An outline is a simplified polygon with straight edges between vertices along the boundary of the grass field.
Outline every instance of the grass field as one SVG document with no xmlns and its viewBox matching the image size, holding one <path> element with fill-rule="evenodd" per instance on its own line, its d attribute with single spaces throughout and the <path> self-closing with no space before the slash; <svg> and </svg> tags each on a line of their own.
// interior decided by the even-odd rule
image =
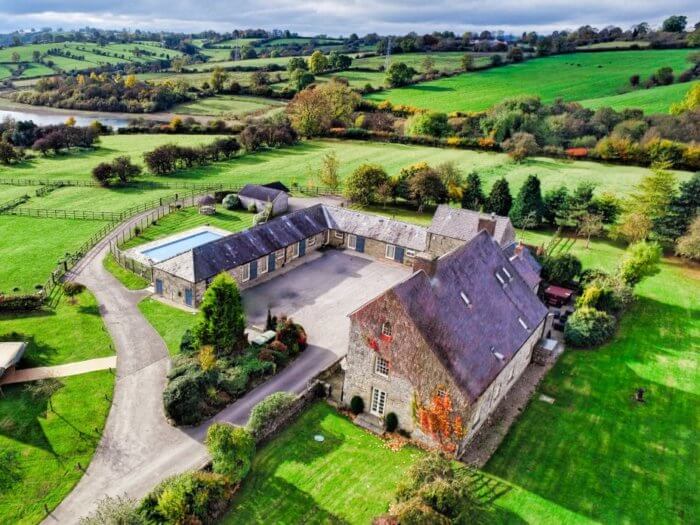
<svg viewBox="0 0 700 525">
<path fill-rule="evenodd" d="M 60 379 L 63 387 L 50 398 L 54 410 L 48 410 L 48 399 L 33 399 L 23 388 L 22 384 L 3 387 L 3 395 L 0 404 L 0 450 L 3 454 L 3 482 L 0 488 L 0 514 L 4 523 L 23 524 L 29 525 L 41 522 L 45 517 L 44 504 L 50 509 L 54 509 L 72 489 L 83 473 L 76 468 L 79 463 L 84 469 L 88 465 L 99 442 L 109 409 L 115 377 L 108 370 Z"/>
<path fill-rule="evenodd" d="M 214 97 L 210 97 L 176 106 L 171 111 L 175 113 L 191 115 L 219 116 L 229 118 L 239 117 L 253 113 L 261 113 L 274 108 L 283 106 L 284 104 L 274 100 L 257 97 L 253 97 L 226 95 L 219 95 Z"/>
<path fill-rule="evenodd" d="M 700 381 L 698 377 L 700 334 L 700 271 L 679 265 L 676 260 L 665 259 L 659 274 L 645 281 L 637 289 L 638 301 L 623 319 L 619 332 L 612 342 L 595 351 L 568 351 L 540 386 L 529 406 L 485 469 L 536 498 L 525 498 L 522 493 L 503 498 L 499 503 L 528 521 L 552 520 L 563 507 L 575 515 L 571 522 L 590 520 L 601 523 L 697 523 L 700 518 L 697 459 L 700 455 L 698 442 Z M 598 241 L 587 251 L 580 241 L 574 249 L 586 266 L 614 270 L 623 251 L 611 243 Z M 645 387 L 647 403 L 641 405 L 632 400 L 635 388 Z M 538 244 L 548 239 L 546 235 L 529 233 L 526 240 Z M 557 400 L 552 405 L 536 400 L 541 392 Z"/>
<path fill-rule="evenodd" d="M 560 97 L 568 101 L 582 100 L 615 95 L 627 86 L 630 75 L 638 74 L 645 78 L 663 66 L 671 66 L 676 74 L 688 68 L 687 50 L 644 50 L 595 53 L 579 53 L 535 59 L 521 63 L 479 72 L 462 74 L 457 76 L 369 95 L 371 100 L 389 100 L 397 104 L 405 104 L 440 111 L 477 111 L 486 109 L 506 98 L 518 95 L 538 95 L 546 103 Z"/>
<path fill-rule="evenodd" d="M 45 219 L 0 215 L 0 253 L 2 253 L 2 264 L 0 268 L 0 291 L 11 293 L 15 288 L 24 293 L 33 292 L 35 285 L 44 284 L 62 257 L 68 252 L 75 251 L 91 236 L 108 223 L 100 221 Z"/>
<path fill-rule="evenodd" d="M 140 302 L 138 306 L 140 311 L 153 327 L 158 332 L 165 342 L 171 356 L 179 354 L 180 343 L 185 331 L 193 327 L 196 320 L 195 314 L 170 306 L 150 298 L 147 298 Z"/>
<path fill-rule="evenodd" d="M 578 47 L 577 49 L 584 50 L 597 49 L 624 48 L 628 48 L 635 45 L 641 48 L 649 47 L 650 42 L 641 40 L 639 41 L 623 41 L 601 42 Z"/>
<path fill-rule="evenodd" d="M 580 101 L 583 106 L 593 109 L 597 109 L 601 107 L 610 107 L 618 111 L 627 108 L 635 108 L 642 109 L 647 114 L 653 114 L 657 113 L 668 114 L 671 104 L 681 101 L 687 92 L 696 82 L 682 83 L 650 89 L 644 89 L 632 91 L 624 94 L 616 95 L 594 99 L 589 99 Z"/>
<path fill-rule="evenodd" d="M 29 344 L 20 366 L 22 369 L 40 366 L 49 366 L 113 355 L 111 341 L 103 326 L 96 300 L 87 290 L 70 300 L 64 296 L 59 301 L 55 309 L 41 312 L 7 315 L 0 315 L 0 336 L 6 337 L 14 333 L 19 335 L 10 336 L 10 340 L 23 340 Z"/>
<path fill-rule="evenodd" d="M 329 523 L 368 524 L 376 516 L 386 511 L 394 493 L 396 484 L 421 454 L 417 449 L 406 447 L 397 452 L 390 451 L 380 439 L 358 427 L 323 403 L 314 405 L 275 439 L 258 451 L 251 472 L 234 500 L 231 512 L 221 523 L 228 524 L 247 523 L 324 524 Z M 325 439 L 322 443 L 314 441 L 315 434 L 322 434 Z"/>
<path fill-rule="evenodd" d="M 433 59 L 435 68 L 440 71 L 453 71 L 462 69 L 462 59 L 465 53 L 463 52 L 435 52 L 431 53 L 417 53 L 395 54 L 391 57 L 391 62 L 404 63 L 420 72 L 423 72 L 423 62 L 428 55 Z M 352 67 L 370 68 L 375 69 L 384 68 L 386 61 L 385 56 L 376 56 L 358 59 L 353 59 Z M 474 58 L 475 66 L 484 65 L 489 62 L 492 55 L 497 53 L 470 53 Z"/>
</svg>

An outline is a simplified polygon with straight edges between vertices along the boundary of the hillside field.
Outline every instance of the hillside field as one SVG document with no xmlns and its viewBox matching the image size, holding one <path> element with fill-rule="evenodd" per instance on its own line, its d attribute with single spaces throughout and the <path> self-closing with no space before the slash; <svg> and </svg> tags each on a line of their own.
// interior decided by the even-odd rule
<svg viewBox="0 0 700 525">
<path fill-rule="evenodd" d="M 629 76 L 639 74 L 644 80 L 661 67 L 670 66 L 676 75 L 688 68 L 688 50 L 644 50 L 592 53 L 577 53 L 534 59 L 521 63 L 452 77 L 368 95 L 369 99 L 377 101 L 388 100 L 396 104 L 402 104 L 444 112 L 485 110 L 506 98 L 521 95 L 537 95 L 545 102 L 553 102 L 557 97 L 569 101 L 576 101 L 610 96 L 618 94 L 629 86 Z"/>
<path fill-rule="evenodd" d="M 592 99 L 588 99 L 580 101 L 583 106 L 593 109 L 597 109 L 601 107 L 610 107 L 618 111 L 628 108 L 636 108 L 641 109 L 647 114 L 668 114 L 671 105 L 682 100 L 685 95 L 697 81 L 687 83 L 679 83 L 666 86 L 649 89 L 641 89 L 622 94 Z"/>
</svg>

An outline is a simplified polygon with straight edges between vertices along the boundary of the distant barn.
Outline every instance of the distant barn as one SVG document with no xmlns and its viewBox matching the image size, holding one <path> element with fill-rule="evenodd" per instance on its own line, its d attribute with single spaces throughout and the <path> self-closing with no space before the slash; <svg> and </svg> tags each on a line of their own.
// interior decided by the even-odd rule
<svg viewBox="0 0 700 525">
<path fill-rule="evenodd" d="M 288 195 L 286 191 L 265 186 L 252 184 L 248 184 L 242 188 L 238 195 L 240 201 L 243 207 L 249 209 L 253 205 L 258 213 L 263 211 L 268 203 L 272 203 L 272 215 L 275 216 L 285 213 L 288 209 Z"/>
</svg>

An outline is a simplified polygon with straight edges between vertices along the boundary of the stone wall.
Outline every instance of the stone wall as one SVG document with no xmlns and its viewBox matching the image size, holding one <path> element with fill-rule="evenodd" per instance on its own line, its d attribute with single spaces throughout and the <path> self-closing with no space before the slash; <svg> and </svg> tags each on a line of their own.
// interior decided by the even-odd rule
<svg viewBox="0 0 700 525">
<path fill-rule="evenodd" d="M 153 270 L 153 281 L 155 286 L 156 280 L 162 282 L 162 292 L 161 296 L 170 301 L 185 305 L 185 290 L 194 290 L 194 285 L 190 282 L 163 271 L 154 267 Z"/>
<path fill-rule="evenodd" d="M 431 233 L 428 233 L 428 252 L 433 254 L 439 257 L 465 244 L 465 241 Z"/>
<path fill-rule="evenodd" d="M 364 306 L 351 316 L 350 339 L 345 367 L 345 380 L 343 388 L 343 403 L 349 405 L 351 398 L 356 395 L 363 399 L 366 411 L 370 412 L 372 388 L 377 388 L 387 393 L 385 415 L 392 411 L 397 414 L 400 428 L 413 433 L 413 437 L 425 441 L 431 441 L 419 431 L 414 413 L 418 405 L 429 406 L 431 400 L 441 389 L 451 397 L 456 415 L 461 415 L 465 421 L 470 411 L 468 401 L 454 383 L 451 377 L 424 340 L 391 292 L 389 292 Z M 389 361 L 389 377 L 384 377 L 374 371 L 377 355 Z M 382 336 L 382 325 L 386 320 L 391 324 L 392 337 Z"/>
<path fill-rule="evenodd" d="M 395 261 L 386 257 L 386 248 L 388 243 L 364 237 L 364 248 L 363 253 L 376 260 Z M 335 247 L 343 247 L 352 251 L 348 246 L 348 234 L 335 230 L 331 230 L 329 234 L 329 245 Z M 404 250 L 404 259 L 402 265 L 412 267 L 414 258 L 415 251 L 402 247 Z"/>
<path fill-rule="evenodd" d="M 488 418 L 496 409 L 498 405 L 506 396 L 511 387 L 516 383 L 531 361 L 534 347 L 543 335 L 546 318 L 533 332 L 518 352 L 475 403 L 469 424 L 469 429 L 464 443 L 468 442 Z"/>
</svg>

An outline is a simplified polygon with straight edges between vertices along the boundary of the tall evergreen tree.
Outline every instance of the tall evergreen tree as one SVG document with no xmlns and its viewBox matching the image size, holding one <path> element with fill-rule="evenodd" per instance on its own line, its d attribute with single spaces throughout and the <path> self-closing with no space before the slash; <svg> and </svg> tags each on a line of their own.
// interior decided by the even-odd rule
<svg viewBox="0 0 700 525">
<path fill-rule="evenodd" d="M 684 235 L 688 229 L 690 224 L 700 211 L 700 172 L 696 172 L 691 179 L 679 185 L 679 192 L 671 201 L 669 205 L 667 214 L 659 218 L 654 221 L 654 230 L 663 240 L 672 241 Z"/>
<path fill-rule="evenodd" d="M 467 176 L 464 189 L 462 194 L 461 205 L 462 208 L 480 211 L 486 200 L 482 187 L 480 176 L 476 172 L 472 172 Z"/>
<path fill-rule="evenodd" d="M 501 216 L 508 216 L 512 206 L 513 201 L 508 182 L 504 176 L 495 182 L 491 189 L 485 205 L 485 211 Z"/>
<path fill-rule="evenodd" d="M 516 198 L 509 215 L 515 227 L 523 228 L 540 226 L 542 220 L 544 208 L 540 181 L 536 175 L 530 175 L 521 188 Z"/>
<path fill-rule="evenodd" d="M 224 272 L 216 276 L 205 293 L 200 308 L 201 312 L 200 317 L 193 331 L 196 340 L 199 346 L 210 345 L 214 348 L 218 356 L 227 355 L 245 348 L 247 342 L 244 332 L 246 325 L 246 320 L 241 297 L 236 281 L 229 274 Z"/>
</svg>

